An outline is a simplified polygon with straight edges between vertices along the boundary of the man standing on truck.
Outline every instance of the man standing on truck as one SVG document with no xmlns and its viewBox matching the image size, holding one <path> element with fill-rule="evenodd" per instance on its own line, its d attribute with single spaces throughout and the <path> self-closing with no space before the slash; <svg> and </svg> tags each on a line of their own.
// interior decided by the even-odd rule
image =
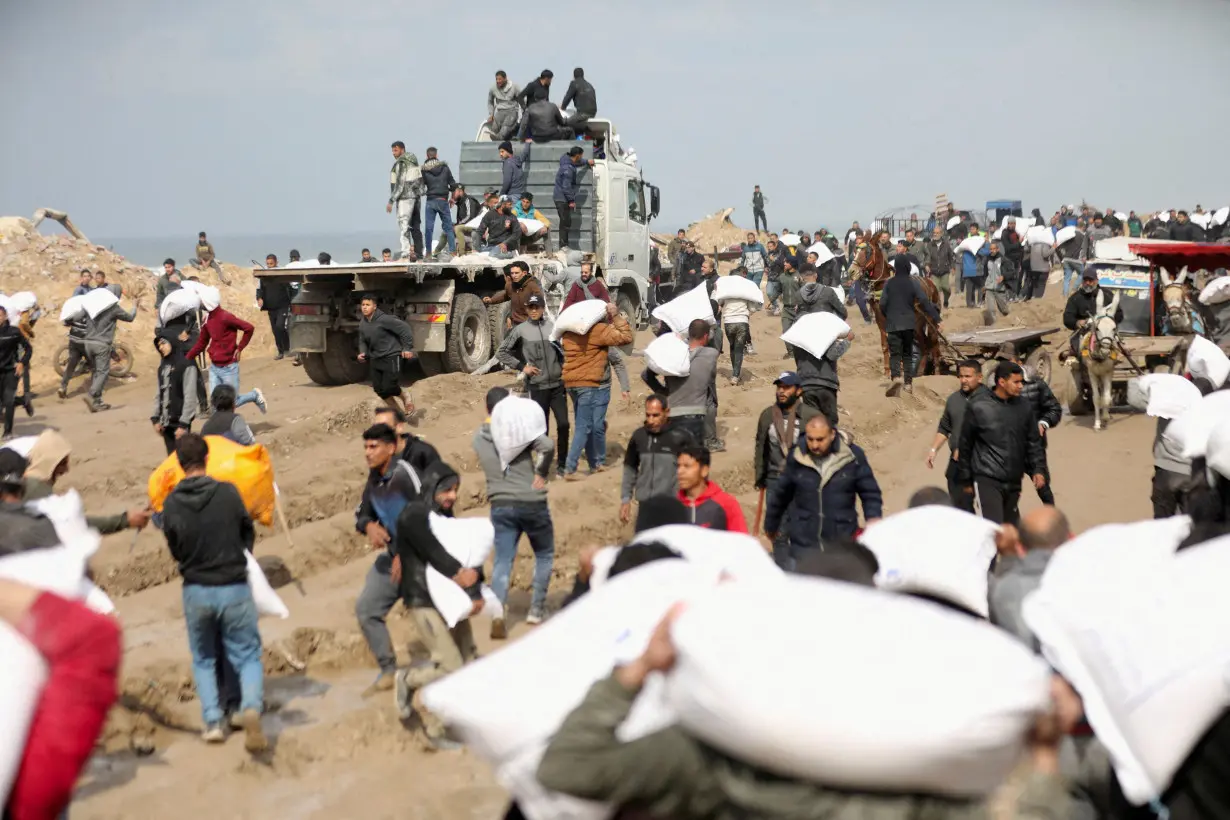
<svg viewBox="0 0 1230 820">
<path fill-rule="evenodd" d="M 519 221 L 512 210 L 512 199 L 507 196 L 500 196 L 496 209 L 488 212 L 480 226 L 478 239 L 476 243 L 479 251 L 499 259 L 512 259 L 519 251 L 522 229 Z"/>
<path fill-rule="evenodd" d="M 457 249 L 456 237 L 449 207 L 451 194 L 456 183 L 446 162 L 439 160 L 435 146 L 426 149 L 426 160 L 422 169 L 422 178 L 425 186 L 426 234 L 426 247 L 430 249 L 435 220 L 438 215 L 442 226 L 442 230 L 448 241 L 450 259 Z"/>
<path fill-rule="evenodd" d="M 499 69 L 495 76 L 495 82 L 488 94 L 488 112 L 487 125 L 496 139 L 503 140 L 509 139 L 516 130 L 520 112 L 518 100 L 522 92 L 517 85 L 509 82 L 505 71 Z"/>
<path fill-rule="evenodd" d="M 502 162 L 502 182 L 498 193 L 503 196 L 508 196 L 511 201 L 519 199 L 526 187 L 528 173 L 524 166 L 530 151 L 530 144 L 526 143 L 519 154 L 514 155 L 511 142 L 505 141 L 500 144 L 498 151 Z"/>
<path fill-rule="evenodd" d="M 597 114 L 596 92 L 593 86 L 585 79 L 583 67 L 576 67 L 573 74 L 574 78 L 569 87 L 560 105 L 561 109 L 567 108 L 570 103 L 574 103 L 575 113 L 568 118 L 567 123 L 573 129 L 575 134 L 584 133 L 586 124 Z"/>
<path fill-rule="evenodd" d="M 553 199 L 559 215 L 559 244 L 561 249 L 567 249 L 571 247 L 569 243 L 572 229 L 572 218 L 577 206 L 576 200 L 579 187 L 577 176 L 578 169 L 585 166 L 593 167 L 593 160 L 586 161 L 583 157 L 583 149 L 579 146 L 574 146 L 560 158 L 553 191 Z"/>
<path fill-rule="evenodd" d="M 759 185 L 755 185 L 752 200 L 752 206 L 754 217 L 754 229 L 768 232 L 767 223 L 767 219 L 764 206 L 767 201 L 763 194 Z"/>
<path fill-rule="evenodd" d="M 359 323 L 358 361 L 369 363 L 370 381 L 375 394 L 391 407 L 398 409 L 398 398 L 402 402 L 406 415 L 414 412 L 413 400 L 402 390 L 400 383 L 400 361 L 414 358 L 412 329 L 406 322 L 378 308 L 375 296 L 369 294 L 363 297 L 360 306 L 363 318 Z"/>
<path fill-rule="evenodd" d="M 528 302 L 531 297 L 536 296 L 545 303 L 545 295 L 537 279 L 531 275 L 527 264 L 518 260 L 511 264 L 505 280 L 505 289 L 482 299 L 483 303 L 489 305 L 510 301 L 511 305 L 508 330 L 524 322 L 528 317 Z"/>
<path fill-rule="evenodd" d="M 393 164 L 390 176 L 390 194 L 385 213 L 392 213 L 396 208 L 401 247 L 401 258 L 412 262 L 423 254 L 423 241 L 419 200 L 425 190 L 418 161 L 414 154 L 406 152 L 404 143 L 400 140 L 392 143 Z"/>
</svg>

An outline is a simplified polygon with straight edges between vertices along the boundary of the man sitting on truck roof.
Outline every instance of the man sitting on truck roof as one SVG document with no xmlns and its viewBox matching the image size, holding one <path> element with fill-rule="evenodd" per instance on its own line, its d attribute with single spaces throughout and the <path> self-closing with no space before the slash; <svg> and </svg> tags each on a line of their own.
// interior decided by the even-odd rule
<svg viewBox="0 0 1230 820">
<path fill-rule="evenodd" d="M 575 136 L 574 130 L 567 123 L 559 107 L 545 99 L 536 101 L 527 108 L 523 117 L 519 136 L 523 141 L 536 140 L 542 142 L 557 140 L 572 140 Z"/>
<path fill-rule="evenodd" d="M 523 91 L 515 84 L 508 81 L 506 71 L 498 70 L 495 76 L 495 82 L 488 94 L 488 112 L 487 125 L 496 138 L 501 140 L 508 139 L 516 131 L 520 112 L 518 100 Z"/>
<path fill-rule="evenodd" d="M 511 259 L 517 254 L 522 234 L 520 222 L 512 211 L 512 199 L 507 196 L 501 196 L 498 201 L 497 208 L 486 215 L 480 227 L 477 243 L 480 252 L 502 259 Z"/>
<path fill-rule="evenodd" d="M 584 133 L 586 125 L 597 113 L 596 92 L 592 84 L 585 79 L 583 67 L 574 68 L 573 79 L 561 103 L 561 108 L 567 108 L 570 102 L 574 103 L 575 113 L 570 116 L 567 121 L 577 135 Z"/>
</svg>

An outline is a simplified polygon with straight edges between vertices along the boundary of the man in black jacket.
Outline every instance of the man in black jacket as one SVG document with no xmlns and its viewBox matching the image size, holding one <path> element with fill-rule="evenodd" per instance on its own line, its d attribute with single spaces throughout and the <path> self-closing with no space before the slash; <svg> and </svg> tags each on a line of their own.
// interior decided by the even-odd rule
<svg viewBox="0 0 1230 820">
<path fill-rule="evenodd" d="M 246 552 L 252 549 L 256 532 L 239 491 L 230 483 L 217 481 L 206 474 L 208 443 L 196 434 L 185 434 L 176 443 L 176 454 L 185 476 L 166 499 L 163 511 L 163 532 L 183 580 L 183 604 L 197 695 L 201 703 L 205 742 L 218 743 L 224 741 L 217 677 L 219 632 L 227 659 L 238 674 L 241 697 L 240 724 L 245 732 L 245 748 L 252 753 L 264 751 L 267 745 L 260 721 L 263 702 L 262 647 L 256 608 L 248 581 Z"/>
<path fill-rule="evenodd" d="M 763 410 L 758 420 L 754 453 L 754 487 L 767 496 L 773 493 L 776 484 L 784 469 L 790 449 L 799 438 L 801 427 L 799 412 L 803 392 L 801 380 L 795 372 L 781 372 L 775 383 L 775 403 Z M 788 507 L 779 526 L 782 532 L 773 544 L 775 562 L 785 570 L 790 566 L 789 544 L 790 513 Z M 753 528 L 759 523 L 754 521 Z"/>
<path fill-rule="evenodd" d="M 1102 291 L 1099 284 L 1097 271 L 1087 267 L 1082 273 L 1081 286 L 1068 298 L 1063 315 L 1063 324 L 1068 330 L 1073 331 L 1070 341 L 1071 350 L 1080 362 L 1079 349 L 1080 339 L 1088 323 L 1101 311 L 1109 308 L 1113 298 L 1110 294 Z M 1117 307 L 1112 318 L 1117 325 L 1123 321 L 1123 312 L 1121 307 Z"/>
<path fill-rule="evenodd" d="M 893 382 L 889 395 L 893 395 L 904 372 L 904 384 L 906 392 L 912 393 L 912 384 L 914 373 L 913 356 L 915 344 L 916 308 L 920 308 L 940 327 L 941 319 L 939 312 L 926 295 L 919 280 L 911 275 L 912 257 L 907 253 L 895 258 L 893 262 L 895 274 L 884 286 L 879 306 L 884 315 L 890 354 L 890 369 Z"/>
<path fill-rule="evenodd" d="M 703 280 L 702 267 L 706 257 L 696 251 L 694 242 L 688 238 L 683 244 L 682 250 L 676 260 L 673 279 L 675 284 L 673 294 L 675 298 L 700 285 Z"/>
<path fill-rule="evenodd" d="M 580 67 L 576 67 L 573 74 L 574 78 L 569 86 L 559 108 L 567 108 L 570 103 L 574 103 L 575 113 L 568 118 L 567 124 L 574 129 L 574 133 L 579 134 L 584 133 L 586 123 L 597 114 L 596 90 L 584 77 L 584 70 Z"/>
<path fill-rule="evenodd" d="M 970 400 L 985 390 L 982 384 L 981 364 L 976 360 L 970 359 L 961 362 L 958 366 L 958 378 L 961 388 L 948 397 L 933 443 L 926 460 L 928 469 L 933 469 L 939 447 L 947 441 L 950 454 L 945 474 L 952 505 L 969 513 L 974 513 L 973 495 L 965 493 L 956 479 L 958 450 L 963 419 Z"/>
<path fill-rule="evenodd" d="M 521 104 L 523 109 L 528 109 L 530 105 L 539 100 L 549 100 L 550 88 L 554 73 L 548 69 L 544 69 L 538 78 L 525 85 L 517 100 Z"/>
<path fill-rule="evenodd" d="M 370 363 L 370 380 L 373 391 L 391 407 L 398 407 L 399 398 L 404 405 L 404 412 L 411 413 L 415 409 L 412 400 L 400 387 L 400 361 L 413 359 L 413 331 L 406 322 L 379 309 L 374 295 L 367 295 L 361 300 L 360 307 L 363 318 L 359 324 L 358 361 Z"/>
<path fill-rule="evenodd" d="M 1015 302 L 1019 300 L 1021 277 L 1024 258 L 1024 247 L 1021 235 L 1017 232 L 1015 218 L 1010 217 L 1002 231 L 1000 241 L 1004 257 L 1003 274 L 1004 282 L 1010 302 Z"/>
<path fill-rule="evenodd" d="M 962 424 L 958 449 L 957 480 L 965 494 L 974 495 L 980 506 L 982 517 L 999 524 L 1017 524 L 1019 520 L 1019 499 L 1022 476 L 1031 474 L 1036 489 L 1045 486 L 1046 459 L 1032 408 L 1020 396 L 1025 376 L 1019 364 L 1005 361 L 996 366 L 994 389 L 977 396 L 968 403 Z"/>
<path fill-rule="evenodd" d="M 632 520 L 632 502 L 634 498 L 641 506 L 650 498 L 663 497 L 674 498 L 678 490 L 676 459 L 679 452 L 685 447 L 696 443 L 690 433 L 671 424 L 668 397 L 654 392 L 645 401 L 645 418 L 643 426 L 634 431 L 627 444 L 621 484 L 621 503 L 619 515 L 621 521 L 626 524 Z"/>
<path fill-rule="evenodd" d="M 559 108 L 548 100 L 537 100 L 527 107 L 523 116 L 519 137 L 523 141 L 545 142 L 559 140 L 571 140 L 575 135 L 573 130 L 567 123 Z"/>
<path fill-rule="evenodd" d="M 432 236 L 437 215 L 441 223 L 443 232 L 448 242 L 448 252 L 450 256 L 456 253 L 457 247 L 454 225 L 449 207 L 453 189 L 456 183 L 448 165 L 438 158 L 438 153 L 436 147 L 429 147 L 426 151 L 426 160 L 421 168 L 422 178 L 425 185 L 425 246 L 428 252 L 432 252 Z"/>
<path fill-rule="evenodd" d="M 377 423 L 363 433 L 365 458 L 369 474 L 356 514 L 355 530 L 366 536 L 373 549 L 380 552 L 365 579 L 364 587 L 355 603 L 355 614 L 365 641 L 378 663 L 380 672 L 376 680 L 364 693 L 364 697 L 393 688 L 396 668 L 396 656 L 386 623 L 387 616 L 399 597 L 397 578 L 402 568 L 393 548 L 400 515 L 405 506 L 420 495 L 423 480 L 414 468 L 397 456 L 397 436 L 392 427 Z"/>
<path fill-rule="evenodd" d="M 16 394 L 17 386 L 25 368 L 29 366 L 32 348 L 22 332 L 10 319 L 4 306 L 0 306 L 0 409 L 3 413 L 3 439 L 12 437 L 15 416 Z"/>
<path fill-rule="evenodd" d="M 464 567 L 447 551 L 434 534 L 431 525 L 432 517 L 453 518 L 460 480 L 456 471 L 442 461 L 436 461 L 424 475 L 422 498 L 406 505 L 398 517 L 395 550 L 401 569 L 397 581 L 404 604 L 408 608 L 421 640 L 430 653 L 431 663 L 415 665 L 396 673 L 396 701 L 400 718 L 409 721 L 414 711 L 412 700 L 415 691 L 460 669 L 462 665 L 478 658 L 469 618 L 464 619 L 450 629 L 433 603 L 427 585 L 427 571 L 429 566 L 464 589 L 474 604 L 472 612 L 477 613 L 483 605 L 478 569 Z M 428 743 L 438 749 L 456 747 L 447 739 L 445 728 L 440 720 L 424 709 L 419 709 Z"/>
<path fill-rule="evenodd" d="M 277 352 L 275 359 L 280 360 L 289 352 L 290 346 L 288 328 L 288 318 L 293 294 L 289 283 L 261 277 L 256 293 L 258 308 L 267 313 L 274 338 Z M 266 268 L 278 268 L 278 259 L 273 253 L 266 256 Z"/>
<path fill-rule="evenodd" d="M 377 407 L 373 414 L 373 424 L 385 424 L 394 430 L 404 445 L 399 457 L 409 464 L 418 475 L 423 475 L 431 464 L 440 459 L 438 451 L 424 439 L 413 434 L 408 428 L 405 415 L 395 408 L 387 406 Z"/>
<path fill-rule="evenodd" d="M 1036 374 L 1030 375 L 1025 369 L 1014 344 L 1005 342 L 997 353 L 996 358 L 1001 361 L 1009 361 L 1021 365 L 1025 378 L 1020 397 L 1031 407 L 1037 425 L 1043 451 L 1048 449 L 1048 430 L 1059 424 L 1062 417 L 1062 406 L 1047 383 Z M 1042 469 L 1046 482 L 1044 486 L 1036 488 L 1039 499 L 1046 505 L 1054 506 L 1055 502 L 1048 465 L 1044 462 Z"/>
</svg>

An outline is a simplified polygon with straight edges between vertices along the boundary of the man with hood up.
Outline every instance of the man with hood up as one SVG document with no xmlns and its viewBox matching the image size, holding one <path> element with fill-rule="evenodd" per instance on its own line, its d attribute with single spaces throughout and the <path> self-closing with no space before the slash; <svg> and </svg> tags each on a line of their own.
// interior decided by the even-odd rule
<svg viewBox="0 0 1230 820">
<path fill-rule="evenodd" d="M 199 408 L 197 404 L 197 371 L 194 363 L 190 361 L 166 337 L 156 337 L 155 346 L 162 358 L 157 373 L 156 399 L 153 413 L 150 418 L 156 432 L 163 437 L 168 456 L 174 451 L 176 441 L 183 435 L 191 431 L 191 426 Z"/>
<path fill-rule="evenodd" d="M 399 670 L 395 677 L 395 700 L 401 719 L 409 721 L 415 710 L 412 704 L 414 692 L 453 672 L 478 657 L 470 622 L 466 618 L 450 629 L 433 603 L 427 585 L 427 568 L 431 567 L 463 588 L 474 603 L 474 613 L 483 606 L 479 570 L 464 567 L 445 549 L 432 531 L 432 518 L 453 518 L 461 478 L 454 469 L 441 460 L 433 463 L 424 476 L 421 496 L 404 507 L 398 518 L 395 539 L 395 551 L 400 569 L 394 578 L 422 641 L 430 652 L 432 662 Z M 441 721 L 424 709 L 419 710 L 428 743 L 436 749 L 454 748 Z"/>
<path fill-rule="evenodd" d="M 557 471 L 561 478 L 569 447 L 571 424 L 568 407 L 568 397 L 562 381 L 563 362 L 562 349 L 550 338 L 554 328 L 552 323 L 544 317 L 545 305 L 542 297 L 534 293 L 526 300 L 527 321 L 515 326 L 507 333 L 495 356 L 505 367 L 522 373 L 526 379 L 529 398 L 539 404 L 547 421 L 547 435 L 549 435 L 552 414 L 555 418 L 557 429 Z"/>
<path fill-rule="evenodd" d="M 70 467 L 71 445 L 59 432 L 47 428 L 38 437 L 28 455 L 28 465 L 25 470 L 25 501 L 34 501 L 53 495 L 55 482 L 68 472 Z M 86 516 L 87 524 L 104 535 L 115 533 L 129 528 L 140 529 L 148 524 L 152 511 L 145 505 L 131 507 L 128 511 L 106 516 Z"/>
<path fill-rule="evenodd" d="M 27 500 L 23 475 L 27 468 L 27 460 L 14 450 L 6 448 L 0 450 L 0 557 L 31 550 L 55 546 L 60 540 L 50 519 L 25 504 Z"/>
<path fill-rule="evenodd" d="M 425 188 L 425 247 L 430 253 L 436 217 L 438 216 L 448 243 L 449 258 L 457 252 L 456 236 L 450 210 L 452 191 L 456 184 L 450 169 L 446 162 L 439 160 L 436 147 L 429 147 L 426 151 L 426 160 L 422 167 L 422 178 Z"/>
</svg>

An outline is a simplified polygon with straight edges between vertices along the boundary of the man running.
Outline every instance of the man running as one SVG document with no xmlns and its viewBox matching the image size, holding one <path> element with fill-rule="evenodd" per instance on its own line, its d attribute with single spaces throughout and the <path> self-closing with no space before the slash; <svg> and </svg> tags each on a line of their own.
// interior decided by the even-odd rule
<svg viewBox="0 0 1230 820">
<path fill-rule="evenodd" d="M 189 360 L 195 360 L 197 356 L 206 351 L 210 361 L 208 379 L 210 393 L 219 384 L 229 384 L 237 392 L 236 407 L 255 402 L 262 414 L 267 413 L 267 404 L 262 391 L 258 388 L 246 393 L 240 393 L 240 376 L 239 363 L 243 351 L 253 338 L 254 329 L 252 325 L 221 308 L 212 294 L 202 296 L 202 306 L 207 316 L 196 342 L 186 355 Z"/>
<path fill-rule="evenodd" d="M 387 404 L 408 414 L 414 412 L 414 405 L 408 394 L 402 390 L 400 382 L 400 361 L 414 359 L 412 329 L 406 322 L 377 308 L 376 296 L 368 294 L 361 299 L 360 308 L 363 317 L 359 326 L 359 361 L 369 363 L 370 380 L 374 393 Z M 405 407 L 398 407 L 399 400 Z"/>
<path fill-rule="evenodd" d="M 12 437 L 15 414 L 16 392 L 18 383 L 24 371 L 29 365 L 32 349 L 24 335 L 10 320 L 5 307 L 0 306 L 0 407 L 3 413 L 3 439 L 7 440 Z"/>
</svg>

